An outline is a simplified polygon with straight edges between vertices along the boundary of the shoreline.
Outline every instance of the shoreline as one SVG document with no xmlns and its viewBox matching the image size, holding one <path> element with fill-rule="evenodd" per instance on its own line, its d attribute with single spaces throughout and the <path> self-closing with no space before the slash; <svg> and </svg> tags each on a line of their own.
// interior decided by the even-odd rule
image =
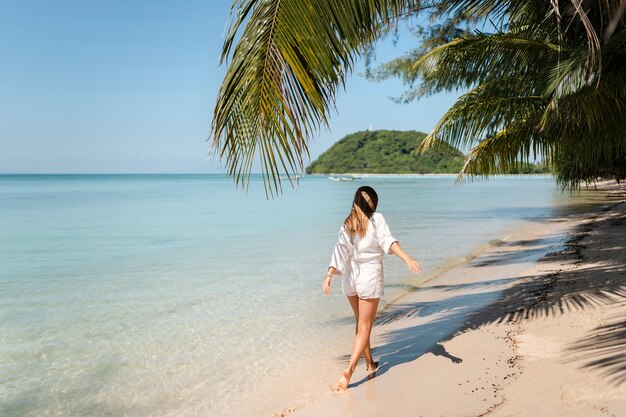
<svg viewBox="0 0 626 417">
<path fill-rule="evenodd" d="M 485 245 L 486 249 L 432 276 L 413 290 L 389 302 L 378 318 L 372 337 L 374 357 L 382 363 L 374 379 L 368 379 L 360 364 L 352 379 L 350 389 L 344 393 L 328 393 L 304 405 L 284 410 L 274 415 L 302 417 L 323 415 L 330 416 L 371 416 L 387 414 L 397 416 L 576 415 L 626 415 L 626 368 L 617 363 L 610 368 L 619 382 L 618 387 L 587 370 L 610 360 L 604 357 L 626 343 L 618 338 L 600 353 L 595 364 L 582 369 L 579 358 L 563 364 L 552 356 L 540 360 L 536 357 L 544 351 L 566 353 L 573 340 L 553 341 L 563 323 L 572 320 L 562 302 L 570 299 L 569 288 L 577 287 L 576 281 L 569 280 L 555 306 L 545 307 L 558 288 L 565 270 L 571 272 L 583 268 L 586 248 L 580 242 L 591 235 L 585 228 L 604 230 L 598 221 L 618 227 L 625 216 L 626 203 L 611 203 L 607 194 L 605 208 L 598 207 L 585 213 L 532 222 L 533 226 L 511 233 L 494 246 Z M 612 295 L 596 296 L 577 313 L 587 326 L 578 326 L 580 332 L 601 331 L 604 321 L 588 319 L 609 308 L 614 316 L 626 313 L 624 276 L 615 280 Z M 551 387 L 572 388 L 566 384 L 558 384 L 560 374 L 566 375 L 569 380 L 585 372 L 582 382 L 596 378 L 593 393 L 586 391 L 587 402 L 575 400 L 576 407 L 570 407 L 552 398 L 563 394 L 543 386 L 544 369 L 553 369 Z M 609 258 L 623 271 L 626 260 L 622 252 Z M 625 199 L 620 187 L 607 187 L 613 199 Z M 580 295 L 566 302 L 566 309 L 574 309 L 582 303 Z M 540 409 L 528 402 L 529 396 L 540 399 L 548 408 Z M 595 349 L 591 338 L 585 344 L 587 351 Z M 551 350 L 542 345 L 544 339 L 551 339 Z M 562 339 L 573 334 L 569 325 Z M 622 239 L 626 227 L 613 238 Z M 614 330 L 616 323 L 605 325 Z M 572 260 L 572 251 L 579 257 Z M 607 221 L 606 216 L 618 216 Z M 595 243 L 604 244 L 607 238 Z"/>
</svg>

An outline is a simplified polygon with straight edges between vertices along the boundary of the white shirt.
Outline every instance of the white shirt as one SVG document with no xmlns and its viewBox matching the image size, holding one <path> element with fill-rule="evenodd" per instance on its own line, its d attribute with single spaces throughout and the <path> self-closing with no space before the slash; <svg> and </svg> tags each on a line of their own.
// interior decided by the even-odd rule
<svg viewBox="0 0 626 417">
<path fill-rule="evenodd" d="M 392 235 L 383 215 L 375 212 L 369 220 L 367 230 L 364 238 L 357 234 L 352 237 L 343 225 L 340 229 L 338 239 L 331 258 L 330 266 L 335 268 L 341 275 L 347 268 L 346 267 L 351 261 L 359 263 L 382 263 L 383 253 L 388 253 L 392 244 L 397 241 Z"/>
</svg>

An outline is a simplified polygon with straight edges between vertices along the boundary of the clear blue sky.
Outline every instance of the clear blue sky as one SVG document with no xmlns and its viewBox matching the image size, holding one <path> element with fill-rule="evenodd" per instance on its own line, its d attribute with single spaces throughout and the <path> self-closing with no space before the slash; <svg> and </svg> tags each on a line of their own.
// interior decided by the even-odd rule
<svg viewBox="0 0 626 417">
<path fill-rule="evenodd" d="M 0 172 L 48 172 L 53 173 L 82 172 L 221 172 L 220 162 L 207 160 L 208 136 L 215 98 L 225 70 L 218 61 L 231 1 L 83 0 L 0 0 Z M 321 132 L 311 146 L 313 159 L 346 134 L 367 128 L 429 131 L 457 96 L 441 95 L 406 105 L 395 104 L 388 97 L 400 95 L 404 88 L 400 82 L 393 80 L 378 84 L 368 82 L 356 72 L 348 81 L 346 91 L 340 95 L 330 132 Z M 378 46 L 377 59 L 382 62 L 409 49 L 414 40 L 409 34 L 403 34 L 396 48 L 388 41 Z"/>
</svg>

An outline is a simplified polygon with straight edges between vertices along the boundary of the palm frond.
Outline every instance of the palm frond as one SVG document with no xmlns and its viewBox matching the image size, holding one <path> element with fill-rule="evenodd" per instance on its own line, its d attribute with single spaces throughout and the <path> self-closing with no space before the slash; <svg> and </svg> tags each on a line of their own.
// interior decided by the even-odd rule
<svg viewBox="0 0 626 417">
<path fill-rule="evenodd" d="M 456 39 L 448 44 L 432 50 L 413 63 L 410 72 L 420 76 L 430 92 L 438 92 L 446 90 L 465 89 L 479 83 L 488 82 L 509 76 L 512 67 L 517 68 L 516 77 L 525 77 L 536 74 L 537 63 L 542 60 L 550 61 L 555 59 L 559 50 L 559 46 L 541 39 L 531 37 L 523 33 L 501 33 L 489 35 L 484 34 L 468 35 Z"/>
<path fill-rule="evenodd" d="M 532 159 L 543 159 L 549 155 L 551 148 L 549 143 L 538 132 L 534 123 L 528 122 L 519 122 L 503 128 L 493 135 L 484 139 L 470 151 L 466 157 L 464 165 L 457 179 L 457 183 L 462 181 L 465 175 L 476 175 L 485 176 L 497 173 L 505 173 L 520 166 L 521 162 L 528 162 Z"/>
<path fill-rule="evenodd" d="M 236 0 L 233 4 L 231 21 L 223 47 L 222 62 L 232 59 L 218 94 L 211 131 L 213 143 L 212 148 L 225 162 L 227 172 L 234 177 L 236 184 L 247 186 L 255 158 L 260 160 L 267 192 L 272 194 L 282 189 L 280 173 L 292 174 L 303 171 L 303 158 L 308 156 L 309 141 L 314 132 L 323 127 L 327 127 L 338 89 L 343 86 L 346 75 L 352 70 L 356 57 L 376 39 L 394 19 L 403 14 L 417 9 L 420 1 L 402 0 Z"/>
<path fill-rule="evenodd" d="M 620 138 L 626 124 L 626 100 L 607 89 L 590 87 L 560 99 L 557 104 L 551 102 L 546 108 L 538 127 L 552 136 L 556 136 L 559 141 L 580 140 L 583 136 L 596 137 L 594 149 L 600 150 L 602 146 L 602 141 L 598 140 L 605 131 L 608 136 Z M 590 148 L 587 152 L 593 152 Z M 621 146 L 626 147 L 626 143 Z"/>
<path fill-rule="evenodd" d="M 530 30 L 520 30 L 514 32 L 490 34 L 479 33 L 472 35 L 463 35 L 443 45 L 433 48 L 427 52 L 418 50 L 384 64 L 376 71 L 375 76 L 378 80 L 393 77 L 400 77 L 412 90 L 404 96 L 404 102 L 445 91 L 470 89 L 477 84 L 491 81 L 510 76 L 511 68 L 516 67 L 516 78 L 535 79 L 539 62 L 556 61 L 560 50 L 559 46 L 545 40 L 541 33 L 537 33 L 530 37 Z M 419 83 L 418 87 L 413 90 L 413 85 Z"/>
<path fill-rule="evenodd" d="M 418 148 L 418 152 L 423 152 L 432 147 L 437 147 L 446 144 L 463 148 L 473 146 L 484 138 L 491 136 L 504 127 L 516 122 L 525 123 L 529 120 L 538 120 L 538 116 L 542 114 L 547 102 L 541 95 L 529 95 L 522 84 L 518 84 L 519 79 L 509 78 L 481 84 L 459 98 L 455 103 L 444 115 Z"/>
<path fill-rule="evenodd" d="M 557 100 L 570 94 L 574 94 L 584 88 L 593 84 L 596 80 L 595 73 L 589 71 L 587 67 L 588 62 L 583 53 L 572 53 L 572 51 L 567 52 L 568 57 L 563 59 L 555 66 L 547 68 L 547 75 L 544 81 L 545 87 L 542 92 L 544 96 L 549 97 L 553 100 Z"/>
</svg>

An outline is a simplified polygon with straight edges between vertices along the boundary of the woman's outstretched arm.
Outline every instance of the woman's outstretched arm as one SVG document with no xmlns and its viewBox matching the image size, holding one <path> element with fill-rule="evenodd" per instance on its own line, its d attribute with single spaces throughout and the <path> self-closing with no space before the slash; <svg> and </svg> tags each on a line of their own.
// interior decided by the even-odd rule
<svg viewBox="0 0 626 417">
<path fill-rule="evenodd" d="M 389 252 L 398 256 L 406 263 L 411 272 L 415 274 L 419 274 L 421 272 L 421 268 L 420 264 L 416 261 L 409 255 L 405 252 L 397 241 L 394 241 L 390 247 Z"/>
</svg>

